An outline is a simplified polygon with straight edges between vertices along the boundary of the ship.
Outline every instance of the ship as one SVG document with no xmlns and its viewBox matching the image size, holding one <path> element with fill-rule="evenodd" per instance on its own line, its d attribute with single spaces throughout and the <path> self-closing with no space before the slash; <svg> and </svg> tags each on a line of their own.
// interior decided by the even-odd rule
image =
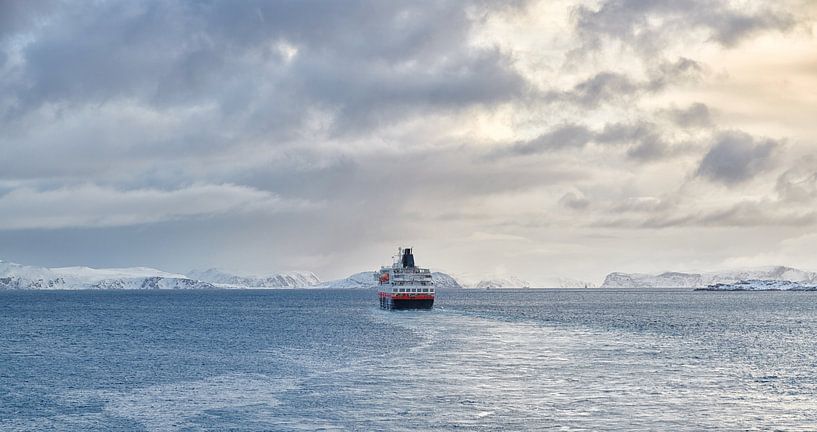
<svg viewBox="0 0 817 432">
<path fill-rule="evenodd" d="M 399 248 L 392 265 L 388 267 L 384 266 L 374 275 L 378 286 L 378 295 L 381 308 L 389 310 L 418 309 L 432 309 L 435 298 L 435 290 L 432 275 L 429 269 L 417 267 L 414 260 L 414 256 L 411 248 Z"/>
</svg>

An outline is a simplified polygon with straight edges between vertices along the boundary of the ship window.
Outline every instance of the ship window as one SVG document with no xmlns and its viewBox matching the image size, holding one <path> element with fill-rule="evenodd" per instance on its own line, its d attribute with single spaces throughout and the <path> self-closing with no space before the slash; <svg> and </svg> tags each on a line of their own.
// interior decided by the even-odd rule
<svg viewBox="0 0 817 432">
<path fill-rule="evenodd" d="M 406 292 L 406 289 L 404 288 L 400 288 L 400 292 Z"/>
<path fill-rule="evenodd" d="M 430 292 L 434 292 L 434 288 L 432 288 L 431 287 Z"/>
<path fill-rule="evenodd" d="M 428 288 L 424 288 L 423 291 L 424 292 L 429 292 Z"/>
<path fill-rule="evenodd" d="M 393 292 L 398 292 L 398 289 L 397 288 L 393 288 Z"/>
</svg>

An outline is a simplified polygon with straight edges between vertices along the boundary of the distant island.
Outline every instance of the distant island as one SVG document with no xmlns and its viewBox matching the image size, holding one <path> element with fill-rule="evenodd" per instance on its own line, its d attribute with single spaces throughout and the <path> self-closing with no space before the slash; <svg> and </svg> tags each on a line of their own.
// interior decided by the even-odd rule
<svg viewBox="0 0 817 432">
<path fill-rule="evenodd" d="M 817 285 L 817 273 L 784 266 L 770 266 L 753 268 L 700 273 L 674 272 L 666 272 L 655 274 L 633 273 L 624 273 L 616 272 L 608 274 L 600 287 L 604 288 L 706 288 L 713 285 L 723 284 L 727 285 L 745 281 L 781 281 L 799 283 L 807 285 Z"/>
<path fill-rule="evenodd" d="M 811 284 L 805 284 L 797 282 L 773 280 L 748 280 L 732 283 L 718 283 L 695 289 L 697 291 L 817 291 L 817 285 Z"/>
</svg>

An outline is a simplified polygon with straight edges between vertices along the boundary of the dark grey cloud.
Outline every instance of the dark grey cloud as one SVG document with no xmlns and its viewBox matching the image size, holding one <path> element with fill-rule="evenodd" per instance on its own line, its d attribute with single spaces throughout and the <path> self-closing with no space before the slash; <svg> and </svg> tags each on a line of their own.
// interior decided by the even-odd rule
<svg viewBox="0 0 817 432">
<path fill-rule="evenodd" d="M 780 142 L 766 138 L 756 138 L 742 131 L 726 131 L 717 134 L 711 147 L 699 164 L 696 174 L 709 180 L 729 185 L 743 182 L 769 169 L 773 164 L 776 149 L 780 146 Z"/>
<path fill-rule="evenodd" d="M 26 77 L 0 96 L 13 101 L 11 115 L 19 116 L 48 104 L 75 107 L 85 104 L 109 104 L 119 100 L 130 100 L 160 108 L 214 103 L 227 119 L 252 119 L 225 126 L 262 133 L 300 125 L 310 107 L 319 107 L 336 116 L 338 128 L 346 130 L 394 121 L 393 116 L 407 116 L 418 110 L 455 109 L 517 97 L 525 92 L 525 81 L 510 68 L 509 59 L 496 49 L 471 47 L 467 42 L 472 23 L 461 3 L 441 1 L 432 5 L 409 2 L 289 2 L 153 2 L 77 4 L 54 8 L 47 16 L 47 25 L 34 31 L 34 39 L 23 51 L 25 61 L 19 75 Z M 475 3 L 470 8 L 505 7 Z"/>
<path fill-rule="evenodd" d="M 3 2 L 4 18 L 15 24 L 2 28 L 11 35 L 24 35 L 25 44 L 13 47 L 21 62 L 0 71 L 0 180 L 31 181 L 36 189 L 91 182 L 120 191 L 149 188 L 181 190 L 193 183 L 229 183 L 241 173 L 264 168 L 264 161 L 300 159 L 321 153 L 302 150 L 328 140 L 368 139 L 405 122 L 495 105 L 525 97 L 528 85 L 512 66 L 510 57 L 493 47 L 473 47 L 469 41 L 475 16 L 522 5 L 447 1 L 424 4 L 409 1 L 383 2 L 361 0 L 348 2 L 285 1 L 127 2 L 75 3 Z M 411 138 L 391 144 L 406 149 L 419 142 Z M 0 52 L 12 47 L 7 37 L 0 40 Z M 287 169 L 280 171 L 299 178 L 297 170 Z M 300 163 L 319 164 L 318 158 Z"/>
<path fill-rule="evenodd" d="M 651 56 L 671 44 L 681 42 L 686 35 L 691 35 L 698 31 L 703 32 L 705 38 L 727 47 L 734 46 L 749 37 L 764 31 L 787 31 L 796 24 L 796 17 L 788 12 L 769 4 L 762 8 L 753 9 L 726 2 L 711 0 L 607 0 L 595 8 L 580 6 L 575 9 L 573 15 L 576 29 L 585 44 L 578 53 L 603 49 L 606 41 L 617 41 Z"/>
<path fill-rule="evenodd" d="M 49 8 L 54 7 L 56 2 L 48 0 L 37 1 L 35 2 L 23 0 L 6 0 L 0 3 L 0 42 L 7 36 L 13 35 L 25 30 L 36 23 L 37 16 L 49 10 Z"/>
</svg>

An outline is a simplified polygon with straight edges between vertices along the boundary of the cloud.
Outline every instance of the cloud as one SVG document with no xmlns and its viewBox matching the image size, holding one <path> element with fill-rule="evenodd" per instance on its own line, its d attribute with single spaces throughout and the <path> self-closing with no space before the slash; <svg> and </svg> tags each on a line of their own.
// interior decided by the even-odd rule
<svg viewBox="0 0 817 432">
<path fill-rule="evenodd" d="M 754 35 L 766 31 L 788 31 L 796 24 L 796 17 L 781 8 L 766 5 L 754 8 L 713 0 L 606 0 L 595 8 L 579 6 L 574 9 L 573 16 L 576 29 L 583 42 L 582 52 L 597 51 L 608 46 L 609 41 L 616 41 L 646 55 L 651 55 L 661 51 L 671 45 L 681 43 L 692 38 L 702 37 L 704 41 L 711 41 L 727 47 L 732 47 Z"/>
<path fill-rule="evenodd" d="M 717 227 L 767 227 L 770 234 L 808 229 L 816 192 L 814 161 L 793 162 L 814 140 L 809 108 L 801 63 L 813 45 L 814 35 L 789 31 L 815 16 L 795 2 L 688 0 L 601 0 L 594 2 L 444 0 L 436 2 L 353 0 L 341 2 L 294 1 L 52 2 L 0 1 L 0 255 L 25 254 L 33 264 L 44 258 L 64 265 L 66 249 L 78 264 L 129 265 L 136 261 L 183 270 L 194 266 L 219 265 L 261 272 L 304 263 L 328 277 L 340 277 L 378 259 L 407 237 L 438 255 L 429 261 L 466 271 L 528 252 L 499 247 L 474 254 L 473 241 L 497 235 L 531 239 L 544 250 L 565 244 L 576 245 L 576 255 L 554 255 L 554 265 L 601 272 L 621 256 L 621 229 L 648 230 L 644 236 L 628 230 L 628 259 L 655 258 L 655 249 L 683 251 L 691 233 L 700 226 L 741 247 L 749 241 Z M 539 271 L 541 260 L 512 262 L 528 274 Z M 768 94 L 795 101 L 787 109 L 769 101 Z M 750 125 L 753 135 L 725 130 Z M 790 123 L 783 117 L 790 111 L 802 117 Z"/>
<path fill-rule="evenodd" d="M 451 1 L 423 5 L 411 2 L 380 3 L 363 0 L 341 4 L 306 2 L 161 2 L 77 4 L 52 8 L 42 28 L 31 28 L 33 38 L 21 48 L 22 63 L 2 98 L 10 101 L 6 117 L 19 117 L 48 105 L 73 107 L 131 101 L 161 110 L 190 105 L 214 104 L 224 115 L 223 126 L 243 134 L 302 128 L 316 110 L 328 118 L 330 127 L 349 132 L 392 123 L 422 110 L 457 110 L 484 103 L 508 100 L 525 94 L 526 83 L 511 66 L 510 57 L 494 48 L 473 47 L 467 42 L 473 23 L 465 6 Z M 475 3 L 469 7 L 477 11 L 505 6 Z"/>
<path fill-rule="evenodd" d="M 553 90 L 545 92 L 543 98 L 546 102 L 560 104 L 571 103 L 583 108 L 597 108 L 604 105 L 614 105 L 634 101 L 646 94 L 654 94 L 665 90 L 672 85 L 696 81 L 704 74 L 704 68 L 699 62 L 682 57 L 673 62 L 662 61 L 647 70 L 645 79 L 636 79 L 626 73 L 607 70 L 599 72 L 579 82 L 567 90 Z"/>
<path fill-rule="evenodd" d="M 575 210 L 581 210 L 587 208 L 590 204 L 590 202 L 583 194 L 574 192 L 566 192 L 559 200 L 559 204 L 567 208 Z"/>
<path fill-rule="evenodd" d="M 640 141 L 637 145 L 632 147 L 627 151 L 627 155 L 631 158 L 644 161 L 647 161 L 663 159 L 670 151 L 669 146 L 657 136 L 650 136 Z"/>
<path fill-rule="evenodd" d="M 795 162 L 791 167 L 780 174 L 775 185 L 775 188 L 781 200 L 786 203 L 802 203 L 809 204 L 817 200 L 817 158 L 813 155 L 808 155 Z"/>
<path fill-rule="evenodd" d="M 620 144 L 628 145 L 626 154 L 629 158 L 641 161 L 652 161 L 662 159 L 673 153 L 674 150 L 664 137 L 661 131 L 655 123 L 643 121 L 631 124 L 621 123 L 617 123 L 607 124 L 600 132 L 596 134 L 596 141 L 601 143 Z"/>
<path fill-rule="evenodd" d="M 584 81 L 579 83 L 567 94 L 567 98 L 585 107 L 593 107 L 597 106 L 603 102 L 612 102 L 625 97 L 634 97 L 642 90 L 642 86 L 632 80 L 627 76 L 620 73 L 602 72 Z"/>
<path fill-rule="evenodd" d="M 573 124 L 564 124 L 544 133 L 533 139 L 526 141 L 516 142 L 511 146 L 500 151 L 500 154 L 511 155 L 527 155 L 536 154 L 548 151 L 569 148 L 580 148 L 587 144 L 593 137 L 593 133 L 584 126 Z"/>
<path fill-rule="evenodd" d="M 153 189 L 121 190 L 89 184 L 83 186 L 50 190 L 37 190 L 29 188 L 18 188 L 0 196 L 0 230 L 36 229 L 53 229 L 71 227 L 93 228 L 135 225 L 228 214 L 267 213 L 302 210 L 315 208 L 315 204 L 299 200 L 286 200 L 268 192 L 237 185 L 194 185 L 186 188 L 168 191 Z"/>
<path fill-rule="evenodd" d="M 713 126 L 714 124 L 709 107 L 705 104 L 698 102 L 690 105 L 684 109 L 674 108 L 663 111 L 662 113 L 674 123 L 679 126 L 685 128 L 708 128 Z"/>
<path fill-rule="evenodd" d="M 530 140 L 516 142 L 508 146 L 492 152 L 492 156 L 498 157 L 505 156 L 525 156 L 559 151 L 567 149 L 580 149 L 591 143 L 596 143 L 602 145 L 619 146 L 627 149 L 625 153 L 629 158 L 640 161 L 651 161 L 663 159 L 683 149 L 674 146 L 664 138 L 663 133 L 655 123 L 640 121 L 633 123 L 607 123 L 600 131 L 594 131 L 583 125 L 571 124 L 564 124 L 556 127 Z"/>
<path fill-rule="evenodd" d="M 697 218 L 696 223 L 705 226 L 806 226 L 813 225 L 817 219 L 817 211 L 811 210 L 792 209 L 781 206 L 775 202 L 766 200 L 748 200 L 739 202 L 732 206 L 725 209 L 709 212 L 701 215 Z"/>
<path fill-rule="evenodd" d="M 661 90 L 672 84 L 678 83 L 693 82 L 701 78 L 705 71 L 704 66 L 700 63 L 687 57 L 681 57 L 673 62 L 661 61 L 650 73 L 651 77 L 646 87 L 652 91 L 656 91 Z"/>
<path fill-rule="evenodd" d="M 6 37 L 25 30 L 36 21 L 37 16 L 45 12 L 54 6 L 55 2 L 50 0 L 45 0 L 34 2 L 30 2 L 22 0 L 7 0 L 0 3 L 0 43 Z"/>
<path fill-rule="evenodd" d="M 780 146 L 780 142 L 766 138 L 757 139 L 742 131 L 728 131 L 717 134 L 714 143 L 701 161 L 695 175 L 717 182 L 729 185 L 744 182 L 772 167 L 775 152 Z"/>
<path fill-rule="evenodd" d="M 603 217 L 591 222 L 592 226 L 637 229 L 658 229 L 696 227 L 720 228 L 724 227 L 737 228 L 760 227 L 809 227 L 817 223 L 817 211 L 807 208 L 787 208 L 775 200 L 764 199 L 760 200 L 745 200 L 711 209 L 695 209 L 687 210 L 681 206 L 675 205 L 668 207 L 646 203 L 632 207 L 627 204 L 616 207 L 617 211 L 644 213 L 636 215 L 626 216 Z"/>
<path fill-rule="evenodd" d="M 641 197 L 629 197 L 621 201 L 614 204 L 611 209 L 614 213 L 633 212 L 654 212 L 667 209 L 672 207 L 672 204 L 667 200 L 649 196 L 643 196 Z"/>
</svg>

